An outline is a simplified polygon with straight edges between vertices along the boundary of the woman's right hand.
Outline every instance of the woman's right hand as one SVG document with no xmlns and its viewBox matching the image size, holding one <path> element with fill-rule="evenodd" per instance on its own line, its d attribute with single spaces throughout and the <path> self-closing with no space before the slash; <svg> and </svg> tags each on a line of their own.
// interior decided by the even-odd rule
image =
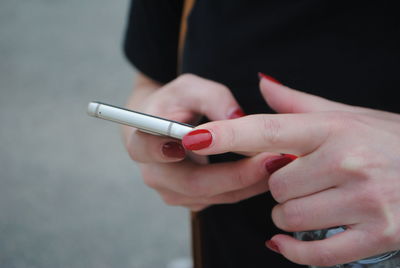
<svg viewBox="0 0 400 268">
<path fill-rule="evenodd" d="M 200 210 L 212 204 L 227 203 L 233 203 L 261 193 L 268 190 L 267 173 L 265 166 L 265 162 L 278 156 L 267 153 L 259 154 L 239 161 L 214 164 L 207 164 L 206 157 L 190 157 L 179 141 L 171 138 L 150 135 L 129 127 L 124 127 L 125 144 L 131 158 L 139 164 L 145 184 L 156 190 L 167 204 L 184 206 L 196 211 Z M 221 84 L 189 74 L 185 74 L 165 85 L 161 85 L 141 74 L 136 80 L 134 92 L 128 103 L 127 108 L 136 110 L 177 121 L 192 124 L 196 123 L 202 116 L 206 116 L 211 120 L 233 119 L 244 115 L 239 105 L 227 87 Z"/>
</svg>

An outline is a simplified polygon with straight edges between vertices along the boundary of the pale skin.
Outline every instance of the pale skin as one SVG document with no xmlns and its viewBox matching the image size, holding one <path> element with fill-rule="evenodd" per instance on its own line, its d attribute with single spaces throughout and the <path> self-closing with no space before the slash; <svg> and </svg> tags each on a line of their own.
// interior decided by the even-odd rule
<svg viewBox="0 0 400 268">
<path fill-rule="evenodd" d="M 216 164 L 207 164 L 206 157 L 199 158 L 187 153 L 188 157 L 172 158 L 165 155 L 162 150 L 163 145 L 169 142 L 180 142 L 170 138 L 150 135 L 125 126 L 123 130 L 125 143 L 129 154 L 134 161 L 138 162 L 144 182 L 159 193 L 161 197 L 167 205 L 183 206 L 195 211 L 201 210 L 213 204 L 228 203 L 233 203 L 267 191 L 268 187 L 268 174 L 263 163 L 277 154 L 267 153 L 262 153 L 237 162 L 232 162 Z M 198 120 L 201 115 L 205 115 L 212 120 L 221 120 L 229 118 L 230 114 L 240 107 L 228 89 L 223 85 L 192 75 L 183 75 L 166 85 L 162 85 L 140 73 L 136 79 L 135 89 L 127 104 L 127 108 L 140 111 L 178 121 L 192 124 Z"/>
<path fill-rule="evenodd" d="M 140 162 L 145 182 L 158 191 L 167 203 L 184 206 L 197 210 L 213 204 L 235 202 L 269 190 L 279 204 L 272 210 L 272 217 L 278 228 L 289 232 L 328 228 L 336 226 L 347 226 L 347 230 L 326 240 L 306 242 L 281 234 L 271 238 L 285 257 L 294 262 L 301 264 L 328 266 L 348 262 L 400 248 L 400 115 L 386 112 L 346 105 L 303 93 L 264 79 L 260 83 L 260 89 L 268 105 L 280 114 L 273 115 L 252 115 L 225 121 L 228 112 L 239 105 L 223 86 L 194 76 L 189 76 L 180 84 L 175 85 L 177 92 L 184 81 L 195 87 L 215 86 L 214 90 L 209 91 L 206 98 L 199 97 L 196 102 L 179 109 L 167 107 L 175 101 L 167 96 L 155 96 L 155 90 L 140 101 L 147 103 L 145 112 L 153 112 L 176 120 L 191 121 L 195 114 L 205 114 L 212 120 L 220 120 L 197 127 L 211 131 L 213 140 L 210 146 L 194 153 L 204 156 L 232 151 L 246 152 L 253 156 L 238 162 L 222 164 L 200 165 L 188 159 L 166 159 L 159 150 L 166 139 L 136 132 L 126 131 L 128 149 L 133 159 Z M 270 175 L 263 168 L 273 152 L 299 155 L 296 160 Z M 213 91 L 220 92 L 218 106 L 211 103 Z M 173 98 L 190 98 L 190 96 L 177 94 Z M 142 144 L 133 149 L 132 142 Z M 217 181 L 218 176 L 226 178 Z"/>
</svg>

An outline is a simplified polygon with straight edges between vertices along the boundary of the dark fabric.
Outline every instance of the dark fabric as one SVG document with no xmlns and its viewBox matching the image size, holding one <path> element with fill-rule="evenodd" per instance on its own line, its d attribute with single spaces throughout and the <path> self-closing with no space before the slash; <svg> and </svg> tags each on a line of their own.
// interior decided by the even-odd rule
<svg viewBox="0 0 400 268">
<path fill-rule="evenodd" d="M 126 56 L 138 69 L 158 82 L 165 83 L 173 79 L 177 76 L 177 56 L 180 25 L 182 10 L 182 0 L 140 0 L 131 2 L 130 10 L 126 32 L 124 46 L 124 51 Z"/>
<path fill-rule="evenodd" d="M 257 72 L 263 72 L 276 78 L 284 84 L 294 88 L 340 102 L 396 112 L 400 112 L 397 96 L 400 79 L 399 71 L 400 53 L 400 21 L 394 1 L 370 2 L 366 1 L 274 0 L 198 0 L 188 20 L 188 29 L 183 61 L 183 71 L 196 74 L 222 83 L 229 86 L 247 114 L 272 112 L 265 104 L 259 92 Z M 268 193 L 235 204 L 214 206 L 201 212 L 203 228 L 203 250 L 205 267 L 298 267 L 277 254 L 265 249 L 263 242 L 277 232 L 269 216 L 274 202 Z M 178 25 L 181 9 L 181 1 L 162 1 L 136 0 L 128 27 L 125 47 L 127 56 L 139 70 L 158 81 L 166 82 L 176 77 L 176 50 Z M 214 156 L 212 161 L 228 161 L 232 156 Z"/>
</svg>

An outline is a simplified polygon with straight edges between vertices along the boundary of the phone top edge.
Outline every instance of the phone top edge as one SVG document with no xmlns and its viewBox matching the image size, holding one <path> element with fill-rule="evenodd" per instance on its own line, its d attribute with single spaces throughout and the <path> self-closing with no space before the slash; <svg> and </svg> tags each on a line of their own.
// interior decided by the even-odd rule
<svg viewBox="0 0 400 268">
<path fill-rule="evenodd" d="M 123 110 L 140 114 L 145 116 L 149 116 L 157 119 L 171 122 L 175 123 L 179 125 L 182 125 L 187 127 L 194 128 L 192 125 L 164 118 L 148 114 L 140 112 L 133 110 L 131 110 L 113 105 L 112 105 L 97 101 L 91 101 L 93 102 L 89 102 L 87 112 L 90 116 L 98 117 L 98 112 L 97 114 L 100 105 L 104 105 L 109 106 L 114 108 Z"/>
<path fill-rule="evenodd" d="M 95 102 L 89 102 L 87 109 L 87 114 L 94 117 L 97 117 L 97 114 L 98 108 L 100 104 L 101 103 Z"/>
</svg>

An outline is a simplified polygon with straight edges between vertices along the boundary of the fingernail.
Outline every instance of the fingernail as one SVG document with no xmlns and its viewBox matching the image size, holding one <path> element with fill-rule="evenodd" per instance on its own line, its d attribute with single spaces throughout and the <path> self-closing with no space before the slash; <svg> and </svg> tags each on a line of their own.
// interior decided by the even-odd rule
<svg viewBox="0 0 400 268">
<path fill-rule="evenodd" d="M 212 136 L 210 131 L 203 129 L 200 129 L 190 132 L 183 137 L 182 142 L 184 147 L 189 150 L 200 150 L 209 147 L 212 142 Z"/>
<path fill-rule="evenodd" d="M 258 74 L 260 80 L 262 79 L 266 79 L 272 82 L 282 85 L 282 83 L 273 77 L 260 72 Z"/>
<path fill-rule="evenodd" d="M 275 252 L 280 254 L 281 253 L 277 244 L 273 241 L 272 240 L 268 240 L 267 242 L 266 240 L 266 246 L 271 250 Z"/>
<path fill-rule="evenodd" d="M 280 156 L 274 157 L 268 160 L 265 164 L 265 168 L 266 168 L 269 175 L 273 174 L 274 172 L 288 164 L 297 158 L 296 156 L 287 154 L 283 154 Z"/>
<path fill-rule="evenodd" d="M 169 143 L 165 143 L 162 147 L 162 153 L 166 156 L 170 158 L 184 158 L 186 154 L 184 147 L 179 143 L 175 142 L 167 142 Z"/>
<path fill-rule="evenodd" d="M 240 108 L 235 109 L 233 112 L 232 112 L 229 114 L 228 119 L 233 119 L 242 117 L 246 115 L 242 109 Z"/>
<path fill-rule="evenodd" d="M 298 156 L 291 154 L 281 154 L 281 155 L 289 158 L 293 160 L 297 159 L 298 157 Z"/>
</svg>

